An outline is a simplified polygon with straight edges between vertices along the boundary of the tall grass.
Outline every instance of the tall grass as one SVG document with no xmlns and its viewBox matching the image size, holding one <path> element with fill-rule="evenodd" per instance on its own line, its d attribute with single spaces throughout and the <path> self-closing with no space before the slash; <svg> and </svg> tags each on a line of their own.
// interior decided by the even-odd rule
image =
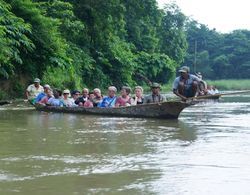
<svg viewBox="0 0 250 195">
<path fill-rule="evenodd" d="M 238 80 L 234 79 L 230 79 L 228 80 L 208 80 L 206 81 L 208 85 L 212 85 L 216 86 L 219 90 L 245 90 L 250 89 L 250 79 L 244 79 Z"/>
</svg>

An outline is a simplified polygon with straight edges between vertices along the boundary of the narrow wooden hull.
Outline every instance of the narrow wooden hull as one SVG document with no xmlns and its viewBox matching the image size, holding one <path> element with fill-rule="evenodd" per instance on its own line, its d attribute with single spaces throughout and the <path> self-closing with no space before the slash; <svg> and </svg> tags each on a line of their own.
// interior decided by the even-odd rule
<svg viewBox="0 0 250 195">
<path fill-rule="evenodd" d="M 204 100 L 202 99 L 207 100 L 218 100 L 221 96 L 221 94 L 216 94 L 214 95 L 210 95 L 198 96 L 198 99 Z"/>
<path fill-rule="evenodd" d="M 170 119 L 177 119 L 182 110 L 187 107 L 191 105 L 192 105 L 192 103 L 188 103 L 177 101 L 173 101 L 171 102 L 165 102 L 159 103 L 145 104 L 133 106 L 114 108 L 101 108 L 95 107 L 91 108 L 77 107 L 59 107 L 47 106 L 37 105 L 35 106 L 38 111 L 52 112 L 69 113 L 87 114 L 100 115 L 108 116 L 123 117 L 149 118 Z"/>
</svg>

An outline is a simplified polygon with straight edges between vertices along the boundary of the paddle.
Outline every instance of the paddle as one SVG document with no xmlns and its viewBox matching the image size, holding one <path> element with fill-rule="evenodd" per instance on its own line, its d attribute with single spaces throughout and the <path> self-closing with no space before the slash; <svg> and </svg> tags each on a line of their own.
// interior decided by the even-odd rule
<svg viewBox="0 0 250 195">
<path fill-rule="evenodd" d="M 231 95 L 235 95 L 247 93 L 250 93 L 250 90 L 243 90 L 245 91 L 240 91 L 228 93 L 222 93 L 211 95 L 206 95 L 194 97 L 191 97 L 186 100 L 200 99 L 207 98 L 208 98 L 212 97 L 210 98 L 221 96 Z"/>
</svg>

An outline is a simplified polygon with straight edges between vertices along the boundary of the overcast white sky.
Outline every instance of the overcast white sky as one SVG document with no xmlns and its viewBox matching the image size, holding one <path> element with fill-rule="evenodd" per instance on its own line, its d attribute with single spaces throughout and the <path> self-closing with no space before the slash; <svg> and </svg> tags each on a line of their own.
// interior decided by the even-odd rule
<svg viewBox="0 0 250 195">
<path fill-rule="evenodd" d="M 236 29 L 246 29 L 250 30 L 250 0 L 175 0 L 176 3 L 180 8 L 185 15 L 190 16 L 194 19 L 198 21 L 199 23 L 206 24 L 210 29 L 214 28 L 218 31 L 224 33 L 230 32 Z M 157 0 L 160 7 L 162 8 L 165 3 L 174 2 L 171 0 Z"/>
</svg>

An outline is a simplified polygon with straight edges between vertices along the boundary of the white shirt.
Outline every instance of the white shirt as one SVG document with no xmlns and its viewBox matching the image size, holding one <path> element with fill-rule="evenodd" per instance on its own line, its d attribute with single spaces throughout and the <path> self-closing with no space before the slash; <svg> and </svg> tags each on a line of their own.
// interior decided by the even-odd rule
<svg viewBox="0 0 250 195">
<path fill-rule="evenodd" d="M 62 99 L 63 103 L 66 107 L 76 107 L 77 106 L 72 98 L 67 98 L 69 99 Z"/>
<path fill-rule="evenodd" d="M 37 89 L 34 84 L 32 84 L 28 86 L 27 90 L 29 93 L 28 99 L 31 99 L 36 98 L 39 93 L 44 92 L 44 90 L 43 86 L 39 85 L 39 86 Z"/>
</svg>

